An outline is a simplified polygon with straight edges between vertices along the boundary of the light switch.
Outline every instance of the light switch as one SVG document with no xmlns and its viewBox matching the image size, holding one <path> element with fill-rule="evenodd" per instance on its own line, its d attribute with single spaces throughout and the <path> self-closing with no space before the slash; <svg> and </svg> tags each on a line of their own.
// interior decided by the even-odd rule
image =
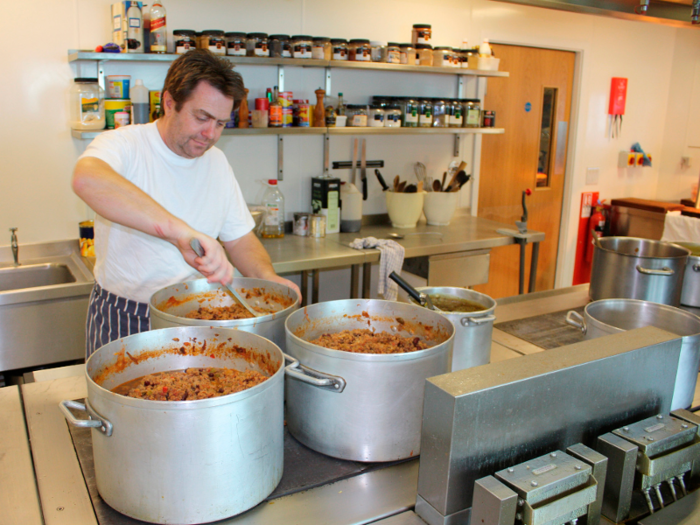
<svg viewBox="0 0 700 525">
<path fill-rule="evenodd" d="M 586 173 L 586 185 L 593 185 L 598 184 L 599 180 L 600 168 L 587 168 Z"/>
</svg>

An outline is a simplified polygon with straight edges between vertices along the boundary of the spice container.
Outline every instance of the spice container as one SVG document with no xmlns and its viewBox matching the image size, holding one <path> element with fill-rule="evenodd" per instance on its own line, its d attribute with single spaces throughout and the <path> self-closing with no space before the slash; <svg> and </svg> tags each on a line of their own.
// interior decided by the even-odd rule
<svg viewBox="0 0 700 525">
<path fill-rule="evenodd" d="M 417 100 L 410 98 L 405 98 L 401 100 L 401 105 L 403 121 L 403 127 L 417 127 L 419 118 L 419 104 Z"/>
<path fill-rule="evenodd" d="M 256 32 L 247 34 L 247 42 L 246 44 L 247 56 L 256 57 L 269 57 L 268 37 L 267 33 Z"/>
<path fill-rule="evenodd" d="M 314 37 L 312 45 L 312 58 L 320 60 L 331 60 L 332 55 L 331 44 L 331 39 L 324 37 Z"/>
<path fill-rule="evenodd" d="M 292 38 L 292 54 L 293 58 L 298 59 L 312 59 L 312 37 L 307 35 L 293 35 Z"/>
<path fill-rule="evenodd" d="M 448 47 L 435 47 L 433 50 L 433 67 L 452 67 L 452 49 Z"/>
<path fill-rule="evenodd" d="M 495 127 L 495 111 L 491 110 L 484 110 L 482 114 L 482 124 L 484 128 L 491 128 Z"/>
<path fill-rule="evenodd" d="M 431 25 L 427 24 L 414 24 L 412 32 L 412 41 L 413 45 L 420 44 L 430 44 L 432 37 L 432 32 Z"/>
<path fill-rule="evenodd" d="M 173 30 L 173 38 L 175 42 L 175 54 L 183 54 L 192 49 L 196 48 L 196 34 L 194 30 L 181 29 Z"/>
<path fill-rule="evenodd" d="M 100 130 L 105 128 L 104 92 L 98 83 L 97 78 L 76 78 L 70 92 L 70 125 L 72 129 L 81 130 Z"/>
<path fill-rule="evenodd" d="M 463 126 L 464 122 L 463 115 L 463 107 L 461 101 L 455 99 L 450 102 L 450 110 L 449 127 L 459 128 Z"/>
<path fill-rule="evenodd" d="M 384 126 L 387 127 L 401 127 L 401 114 L 402 116 L 401 108 L 397 105 L 389 105 L 384 108 L 385 113 Z"/>
<path fill-rule="evenodd" d="M 369 109 L 367 123 L 368 127 L 384 127 L 385 114 L 385 110 L 378 105 L 372 105 Z"/>
<path fill-rule="evenodd" d="M 293 125 L 297 127 L 309 127 L 311 118 L 311 107 L 307 100 L 297 99 L 299 100 L 294 100 L 293 111 Z"/>
<path fill-rule="evenodd" d="M 398 64 L 402 63 L 401 60 L 401 50 L 399 44 L 392 42 L 388 42 L 386 50 L 386 63 Z"/>
<path fill-rule="evenodd" d="M 268 44 L 270 52 L 270 57 L 277 58 L 291 58 L 292 54 L 290 40 L 288 35 L 276 34 L 274 35 L 270 35 L 268 39 Z"/>
<path fill-rule="evenodd" d="M 239 32 L 225 32 L 225 37 L 227 49 L 227 55 L 232 56 L 246 56 L 247 52 L 246 46 L 247 38 L 245 33 Z"/>
<path fill-rule="evenodd" d="M 370 41 L 365 39 L 351 39 L 348 44 L 349 56 L 349 61 L 360 61 L 367 62 L 371 61 L 371 50 Z"/>
<path fill-rule="evenodd" d="M 310 232 L 310 221 L 311 213 L 294 212 L 293 230 L 293 234 L 299 236 L 309 236 Z"/>
<path fill-rule="evenodd" d="M 370 44 L 371 52 L 370 50 L 371 62 L 386 62 L 387 44 L 386 42 L 376 41 L 371 41 Z"/>
<path fill-rule="evenodd" d="M 432 127 L 433 121 L 433 107 L 431 99 L 424 99 L 419 102 L 418 123 L 418 127 Z"/>
<path fill-rule="evenodd" d="M 326 231 L 326 216 L 319 214 L 310 214 L 309 217 L 309 236 L 316 238 L 321 238 L 325 237 Z"/>
<path fill-rule="evenodd" d="M 348 61 L 348 45 L 347 40 L 343 39 L 331 39 L 330 43 L 332 48 L 332 60 L 343 61 Z"/>
<path fill-rule="evenodd" d="M 226 46 L 224 34 L 224 31 L 218 30 L 203 30 L 201 36 L 199 48 L 207 49 L 215 55 L 226 55 Z"/>
<path fill-rule="evenodd" d="M 434 100 L 432 104 L 432 112 L 433 116 L 432 127 L 448 127 L 449 121 L 448 123 L 449 116 L 447 112 L 447 105 L 445 100 Z"/>
<path fill-rule="evenodd" d="M 480 99 L 463 99 L 464 127 L 473 128 L 477 128 L 481 126 L 481 114 Z"/>
<path fill-rule="evenodd" d="M 346 106 L 347 122 L 347 126 L 358 127 L 366 127 L 368 124 L 368 120 L 367 107 L 364 105 L 350 105 L 350 104 Z"/>
<path fill-rule="evenodd" d="M 477 68 L 478 60 L 478 49 L 464 49 L 463 52 L 463 59 L 460 64 L 461 68 Z"/>
<path fill-rule="evenodd" d="M 431 45 L 425 44 L 415 44 L 416 54 L 416 65 L 425 66 L 433 66 L 433 50 Z"/>
</svg>

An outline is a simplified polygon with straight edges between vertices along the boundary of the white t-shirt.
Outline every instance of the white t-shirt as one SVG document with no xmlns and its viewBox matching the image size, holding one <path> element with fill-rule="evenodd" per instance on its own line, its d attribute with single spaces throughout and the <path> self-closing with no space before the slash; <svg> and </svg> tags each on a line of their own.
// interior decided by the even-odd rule
<svg viewBox="0 0 700 525">
<path fill-rule="evenodd" d="M 172 152 L 163 141 L 155 123 L 125 126 L 99 135 L 87 148 L 81 157 L 96 157 L 107 163 L 118 173 L 141 189 L 172 214 L 180 218 L 196 230 L 226 242 L 239 238 L 251 231 L 254 223 L 230 166 L 223 152 L 214 147 L 197 159 L 187 159 Z M 98 215 L 95 221 L 95 280 L 106 290 L 126 298 L 147 303 L 154 292 L 170 285 L 201 277 L 199 273 L 185 262 L 179 250 L 167 241 L 112 222 Z"/>
</svg>

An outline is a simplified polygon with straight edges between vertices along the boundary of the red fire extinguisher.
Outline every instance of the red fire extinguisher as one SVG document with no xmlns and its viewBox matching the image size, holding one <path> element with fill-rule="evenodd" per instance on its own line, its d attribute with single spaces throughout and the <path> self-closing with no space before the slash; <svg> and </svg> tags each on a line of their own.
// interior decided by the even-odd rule
<svg viewBox="0 0 700 525">
<path fill-rule="evenodd" d="M 588 240 L 586 252 L 586 259 L 589 263 L 592 259 L 594 248 L 594 240 L 592 236 L 594 235 L 598 238 L 602 237 L 604 233 L 606 224 L 606 217 L 603 211 L 605 207 L 601 201 L 599 200 L 589 220 L 588 236 Z"/>
</svg>

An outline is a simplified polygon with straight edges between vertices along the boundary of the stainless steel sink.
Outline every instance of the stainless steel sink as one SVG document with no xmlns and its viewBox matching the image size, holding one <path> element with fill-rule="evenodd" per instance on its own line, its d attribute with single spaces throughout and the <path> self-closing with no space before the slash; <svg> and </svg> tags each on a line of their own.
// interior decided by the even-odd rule
<svg viewBox="0 0 700 525">
<path fill-rule="evenodd" d="M 77 240 L 32 244 L 20 244 L 19 257 L 20 266 L 14 266 L 10 246 L 0 246 L 0 373 L 10 370 L 31 368 L 84 358 L 85 350 L 85 335 L 84 331 L 89 295 L 94 283 L 91 270 L 79 253 L 79 245 Z"/>
</svg>

